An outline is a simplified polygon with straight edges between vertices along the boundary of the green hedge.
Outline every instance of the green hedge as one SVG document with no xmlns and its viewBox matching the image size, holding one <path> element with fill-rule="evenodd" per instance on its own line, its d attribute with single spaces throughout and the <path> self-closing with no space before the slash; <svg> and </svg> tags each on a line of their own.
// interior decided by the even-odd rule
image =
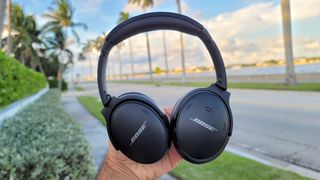
<svg viewBox="0 0 320 180">
<path fill-rule="evenodd" d="M 51 88 L 58 88 L 58 80 L 56 79 L 49 79 L 48 81 L 50 89 Z M 61 90 L 64 91 L 68 90 L 68 84 L 67 83 L 63 78 L 62 83 Z"/>
<path fill-rule="evenodd" d="M 81 126 L 69 117 L 63 110 L 60 104 L 60 94 L 58 90 L 51 90 L 43 96 L 41 98 L 11 119 L 6 120 L 0 130 L 0 179 L 93 179 L 94 173 L 94 167 L 92 159 L 91 149 L 82 131 Z"/>
<path fill-rule="evenodd" d="M 8 105 L 22 98 L 35 93 L 46 86 L 46 79 L 44 75 L 26 67 L 20 63 L 20 62 L 13 58 L 0 51 L 0 108 Z"/>
</svg>

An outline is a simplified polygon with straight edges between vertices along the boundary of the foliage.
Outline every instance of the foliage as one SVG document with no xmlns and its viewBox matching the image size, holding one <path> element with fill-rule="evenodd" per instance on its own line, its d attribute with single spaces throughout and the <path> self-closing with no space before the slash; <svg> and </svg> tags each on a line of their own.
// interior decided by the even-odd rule
<svg viewBox="0 0 320 180">
<path fill-rule="evenodd" d="M 68 48 L 67 40 L 68 36 L 68 30 L 71 30 L 72 33 L 77 40 L 77 42 L 81 42 L 78 33 L 76 32 L 76 28 L 80 27 L 87 30 L 87 26 L 85 24 L 81 23 L 74 22 L 74 9 L 71 4 L 69 0 L 54 0 L 54 6 L 49 8 L 49 12 L 43 15 L 50 20 L 45 24 L 43 29 L 47 32 L 50 32 L 54 34 L 54 37 L 48 42 L 51 46 L 52 51 L 50 55 L 58 57 L 59 61 L 59 67 L 57 73 L 58 87 L 62 87 L 62 76 L 64 69 L 72 60 L 73 54 Z"/>
<path fill-rule="evenodd" d="M 0 51 L 0 108 L 12 103 L 22 98 L 33 94 L 46 86 L 46 79 L 44 75 L 28 68 L 21 64 L 15 59 L 8 56 L 4 53 Z"/>
<path fill-rule="evenodd" d="M 14 29 L 17 33 L 13 37 L 13 50 L 15 57 L 19 59 L 21 63 L 26 65 L 34 69 L 38 68 L 41 69 L 40 60 L 44 54 L 43 50 L 45 46 L 45 44 L 41 37 L 43 31 L 39 30 L 37 26 L 36 21 L 33 15 L 26 15 L 23 10 L 22 7 L 17 4 L 13 4 L 12 8 L 12 12 L 15 16 L 12 16 L 12 24 Z"/>
<path fill-rule="evenodd" d="M 79 27 L 84 29 L 88 29 L 86 25 L 82 23 L 78 23 L 73 21 L 74 15 L 74 10 L 71 4 L 68 0 L 55 0 L 54 3 L 54 7 L 49 7 L 49 12 L 44 14 L 44 17 L 48 18 L 49 22 L 45 25 L 44 29 L 51 32 L 55 33 L 63 31 L 66 31 L 63 33 L 67 33 L 67 29 L 70 28 L 73 34 L 76 38 L 78 42 L 80 38 L 75 29 Z"/>
<path fill-rule="evenodd" d="M 77 91 L 84 91 L 84 88 L 80 86 L 74 86 L 74 89 Z"/>
<path fill-rule="evenodd" d="M 119 14 L 119 18 L 117 22 L 119 24 L 124 21 L 128 20 L 130 16 L 128 12 L 123 12 L 122 10 Z"/>
<path fill-rule="evenodd" d="M 191 180 L 196 179 L 241 179 L 239 180 L 256 179 L 262 180 L 275 179 L 291 180 L 300 179 L 309 179 L 299 175 L 295 173 L 264 165 L 252 160 L 248 159 L 229 153 L 225 152 L 215 160 L 209 163 L 198 165 L 192 164 L 185 161 L 181 163 L 174 169 L 169 173 L 175 176 L 179 179 Z"/>
<path fill-rule="evenodd" d="M 94 116 L 103 124 L 106 125 L 106 121 L 103 116 L 101 112 L 101 111 L 103 108 L 103 107 L 100 100 L 99 102 L 96 97 L 90 96 L 80 96 L 78 98 L 82 105 Z"/>
<path fill-rule="evenodd" d="M 160 73 L 161 75 L 162 69 L 160 67 L 156 67 L 154 71 L 155 73 L 159 75 Z"/>
<path fill-rule="evenodd" d="M 56 79 L 48 79 L 49 87 L 52 88 L 58 88 L 58 80 Z M 61 90 L 64 91 L 68 90 L 68 84 L 67 83 L 63 78 L 62 83 Z"/>
<path fill-rule="evenodd" d="M 1 179 L 93 179 L 94 169 L 92 158 L 89 145 L 85 138 L 80 125 L 70 118 L 63 110 L 60 104 L 60 93 L 56 90 L 51 90 L 33 104 L 29 106 L 23 111 L 17 114 L 14 118 L 6 120 L 0 130 L 0 175 Z"/>
<path fill-rule="evenodd" d="M 148 7 L 152 7 L 154 3 L 153 0 L 128 0 L 128 2 L 132 4 L 136 4 L 141 7 L 142 7 L 143 10 L 147 9 Z"/>
</svg>

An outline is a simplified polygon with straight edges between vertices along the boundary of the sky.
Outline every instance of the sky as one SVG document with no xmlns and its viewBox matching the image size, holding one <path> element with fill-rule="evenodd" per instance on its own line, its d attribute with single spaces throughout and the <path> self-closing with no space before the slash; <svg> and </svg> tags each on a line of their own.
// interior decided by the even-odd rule
<svg viewBox="0 0 320 180">
<path fill-rule="evenodd" d="M 226 1 L 214 0 L 204 0 L 200 1 L 190 0 L 182 0 L 182 13 L 193 18 L 203 24 L 208 30 L 217 44 L 220 50 L 226 65 L 233 64 L 253 63 L 273 59 L 284 59 L 284 54 L 282 32 L 280 0 L 230 0 Z M 88 31 L 78 30 L 82 42 L 100 36 L 104 32 L 109 32 L 112 28 L 116 26 L 120 11 L 130 12 L 130 16 L 135 16 L 144 12 L 137 6 L 128 4 L 126 0 L 92 0 L 88 1 L 78 0 L 71 0 L 72 5 L 75 9 L 75 21 L 88 24 Z M 320 0 L 291 0 L 292 32 L 294 57 L 309 57 L 320 56 Z M 199 39 L 188 35 L 184 35 L 186 63 L 187 67 L 204 66 L 211 66 L 211 61 L 209 55 Z M 130 38 L 133 45 L 135 68 L 135 72 L 146 72 L 148 69 L 145 36 L 141 34 Z M 47 20 L 42 16 L 52 4 L 51 0 L 42 1 L 36 0 L 12 0 L 24 8 L 27 14 L 34 14 L 40 25 L 45 24 Z M 169 31 L 165 31 L 166 41 L 168 52 L 169 68 L 172 69 L 181 67 L 179 36 L 177 32 Z M 164 69 L 163 43 L 162 38 L 162 31 L 150 32 L 151 51 L 153 67 L 159 67 Z M 147 12 L 161 11 L 172 12 L 177 12 L 176 0 L 154 0 L 154 7 L 147 9 Z M 131 72 L 130 65 L 128 39 L 121 49 L 121 56 L 123 64 L 123 70 L 126 74 Z M 110 59 L 110 66 L 115 74 L 119 73 L 119 66 L 116 48 L 111 52 Z M 89 73 L 90 62 L 78 63 L 75 57 L 75 70 Z M 93 54 L 89 56 L 94 73 L 98 54 Z M 81 48 L 75 44 L 69 47 L 77 54 Z"/>
</svg>

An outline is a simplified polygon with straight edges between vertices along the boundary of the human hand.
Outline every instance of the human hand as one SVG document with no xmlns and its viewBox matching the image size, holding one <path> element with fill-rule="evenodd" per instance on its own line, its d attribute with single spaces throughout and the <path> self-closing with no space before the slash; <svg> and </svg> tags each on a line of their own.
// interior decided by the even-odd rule
<svg viewBox="0 0 320 180">
<path fill-rule="evenodd" d="M 167 153 L 161 160 L 151 164 L 142 164 L 135 162 L 128 158 L 123 154 L 119 151 L 115 150 L 111 142 L 109 142 L 109 149 L 104 162 L 98 173 L 97 179 L 102 180 L 109 179 L 107 180 L 120 179 L 155 179 L 168 172 L 172 169 L 180 162 L 182 158 L 180 156 L 177 152 L 174 146 L 172 145 Z M 172 108 L 165 108 L 164 111 L 167 116 L 170 117 L 172 112 Z"/>
</svg>

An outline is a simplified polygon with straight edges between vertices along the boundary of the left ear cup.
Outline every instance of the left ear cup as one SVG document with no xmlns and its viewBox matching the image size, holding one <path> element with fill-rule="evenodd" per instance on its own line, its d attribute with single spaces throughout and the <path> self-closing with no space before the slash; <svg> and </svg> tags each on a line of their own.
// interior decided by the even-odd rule
<svg viewBox="0 0 320 180">
<path fill-rule="evenodd" d="M 174 107 L 172 119 L 172 136 L 174 145 L 181 156 L 185 159 L 193 163 L 204 163 L 212 160 L 222 152 L 228 141 L 229 137 L 228 135 L 230 127 L 230 117 L 227 105 L 218 94 L 208 90 L 199 89 L 191 92 L 182 98 Z"/>
<path fill-rule="evenodd" d="M 129 158 L 136 162 L 147 164 L 155 162 L 161 159 L 167 151 L 169 138 L 167 119 L 157 107 L 152 103 L 151 98 L 146 98 L 145 95 L 138 93 L 127 93 L 118 97 L 122 99 L 119 104 L 116 105 L 112 111 L 109 120 L 108 127 L 110 139 L 114 146 Z"/>
</svg>

